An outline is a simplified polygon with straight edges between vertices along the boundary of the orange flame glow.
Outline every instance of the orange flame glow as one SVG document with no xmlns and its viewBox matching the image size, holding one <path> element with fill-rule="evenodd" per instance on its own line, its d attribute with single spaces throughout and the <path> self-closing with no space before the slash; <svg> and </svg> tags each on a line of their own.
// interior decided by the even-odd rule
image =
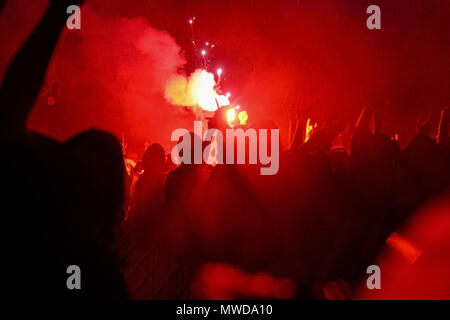
<svg viewBox="0 0 450 320">
<path fill-rule="evenodd" d="M 313 130 L 317 128 L 317 123 L 311 124 L 311 120 L 309 117 L 307 120 L 306 127 L 305 138 L 304 142 L 307 142 L 311 136 L 313 132 Z"/>
<path fill-rule="evenodd" d="M 247 111 L 241 111 L 240 113 L 239 111 L 238 118 L 240 122 L 240 125 L 246 125 L 248 120 L 248 115 Z"/>
</svg>

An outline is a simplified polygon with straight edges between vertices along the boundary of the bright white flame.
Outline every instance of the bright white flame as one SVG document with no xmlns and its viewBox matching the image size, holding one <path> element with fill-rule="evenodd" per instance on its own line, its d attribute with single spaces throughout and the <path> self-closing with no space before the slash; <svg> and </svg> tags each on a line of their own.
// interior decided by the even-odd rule
<svg viewBox="0 0 450 320">
<path fill-rule="evenodd" d="M 236 110 L 234 108 L 230 108 L 232 109 L 229 109 L 226 113 L 227 122 L 229 123 L 233 122 L 236 118 L 237 114 L 236 116 Z"/>
<path fill-rule="evenodd" d="M 220 76 L 222 74 L 222 70 L 220 67 L 217 71 L 218 76 Z"/>
<path fill-rule="evenodd" d="M 201 53 L 203 56 L 207 53 L 206 52 L 205 50 L 202 50 Z"/>
</svg>

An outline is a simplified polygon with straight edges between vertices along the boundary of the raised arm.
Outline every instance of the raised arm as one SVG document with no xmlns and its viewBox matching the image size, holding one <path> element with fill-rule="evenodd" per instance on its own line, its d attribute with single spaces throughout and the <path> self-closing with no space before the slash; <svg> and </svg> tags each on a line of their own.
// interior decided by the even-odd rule
<svg viewBox="0 0 450 320">
<path fill-rule="evenodd" d="M 438 133 L 437 139 L 439 144 L 448 144 L 449 140 L 448 134 L 449 118 L 448 112 L 449 110 L 447 106 L 446 108 L 441 110 L 441 115 L 439 124 Z"/>
<path fill-rule="evenodd" d="M 68 16 L 66 10 L 68 5 L 67 1 L 55 0 L 51 2 L 44 15 L 37 26 L 21 47 L 7 70 L 0 88 L 0 137 L 10 137 L 14 135 L 20 135 L 25 133 L 25 124 L 31 110 L 44 80 L 46 70 L 58 40 L 59 35 L 66 22 Z M 70 4 L 81 3 L 77 0 Z"/>
<path fill-rule="evenodd" d="M 370 109 L 366 107 L 363 107 L 361 111 L 358 119 L 355 125 L 355 128 L 354 135 L 369 134 L 370 132 L 370 124 L 372 113 Z"/>
<path fill-rule="evenodd" d="M 367 147 L 367 144 L 371 135 L 371 130 L 370 125 L 372 116 L 377 107 L 377 103 L 374 102 L 374 99 L 371 99 L 367 105 L 368 106 L 363 107 L 361 111 L 358 119 L 355 126 L 351 140 L 350 147 L 351 152 L 350 153 L 353 159 L 359 158 L 360 155 L 364 153 Z"/>
</svg>

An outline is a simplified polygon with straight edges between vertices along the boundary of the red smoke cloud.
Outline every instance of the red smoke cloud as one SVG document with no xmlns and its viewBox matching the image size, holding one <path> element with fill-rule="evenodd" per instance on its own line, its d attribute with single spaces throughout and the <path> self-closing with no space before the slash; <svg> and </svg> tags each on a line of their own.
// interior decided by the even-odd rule
<svg viewBox="0 0 450 320">
<path fill-rule="evenodd" d="M 29 122 L 29 127 L 58 139 L 65 139 L 74 134 L 91 126 L 111 131 L 119 137 L 124 133 L 126 141 L 137 142 L 140 148 L 144 142 L 160 142 L 168 144 L 172 130 L 183 125 L 183 119 L 188 116 L 182 114 L 183 109 L 170 105 L 164 98 L 165 85 L 186 63 L 180 47 L 172 36 L 166 32 L 153 28 L 145 18 L 141 17 L 130 18 L 98 13 L 86 4 L 81 11 L 81 30 L 64 30 L 48 71 L 45 85 Z M 3 33 L 11 45 L 2 54 L 2 71 L 6 68 L 7 62 L 18 45 L 19 39 L 32 29 L 32 21 L 36 22 L 46 3 L 33 4 L 31 9 L 28 4 L 15 2 L 5 9 L 4 15 L 8 17 L 9 29 L 14 25 L 14 16 L 22 17 L 27 23 L 18 26 L 17 31 L 10 35 Z M 25 15 L 20 9 L 22 4 L 28 13 Z M 185 126 L 192 125 L 190 120 Z M 54 98 L 55 103 L 50 102 Z M 30 12 L 34 13 L 31 18 Z"/>
</svg>

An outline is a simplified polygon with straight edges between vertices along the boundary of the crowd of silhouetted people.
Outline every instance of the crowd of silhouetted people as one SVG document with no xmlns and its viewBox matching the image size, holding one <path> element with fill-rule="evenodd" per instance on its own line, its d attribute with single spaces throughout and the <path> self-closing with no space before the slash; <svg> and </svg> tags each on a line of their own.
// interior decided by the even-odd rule
<svg viewBox="0 0 450 320">
<path fill-rule="evenodd" d="M 431 136 L 431 128 L 428 122 L 419 123 L 417 135 L 402 150 L 397 141 L 381 132 L 375 104 L 363 109 L 359 119 L 352 131 L 348 146 L 343 146 L 339 126 L 331 125 L 316 130 L 306 142 L 304 136 L 296 140 L 302 142 L 280 152 L 280 171 L 275 176 L 260 176 L 259 165 L 196 165 L 183 163 L 173 170 L 161 145 L 155 143 L 148 147 L 136 171 L 130 171 L 132 178 L 130 201 L 125 226 L 136 245 L 151 247 L 155 241 L 154 236 L 163 237 L 170 243 L 173 254 L 186 263 L 194 264 L 198 268 L 211 261 L 234 265 L 251 272 L 266 272 L 272 275 L 292 279 L 298 286 L 297 297 L 312 298 L 323 298 L 323 289 L 326 284 L 338 279 L 345 282 L 350 288 L 358 283 L 369 265 L 373 263 L 390 234 L 402 227 L 415 212 L 429 201 L 448 192 L 450 185 L 450 147 L 448 137 L 448 109 L 442 110 L 437 139 Z M 267 129 L 273 128 L 274 123 L 264 122 Z"/>
<path fill-rule="evenodd" d="M 306 138 L 300 135 L 289 148 L 280 151 L 279 173 L 273 176 L 260 176 L 259 165 L 229 165 L 183 164 L 174 167 L 166 150 L 158 143 L 151 144 L 135 165 L 126 165 L 121 142 L 112 134 L 98 130 L 86 130 L 64 142 L 58 142 L 34 132 L 27 131 L 25 124 L 42 84 L 47 66 L 66 18 L 64 5 L 53 0 L 40 23 L 20 49 L 6 72 L 0 91 L 0 128 L 4 232 L 2 241 L 6 283 L 13 293 L 41 296 L 129 298 L 123 271 L 124 241 L 142 249 L 151 248 L 157 239 L 167 242 L 175 259 L 198 268 L 211 261 L 229 264 L 250 272 L 262 272 L 291 279 L 297 285 L 296 298 L 323 298 L 323 285 L 341 278 L 351 287 L 357 284 L 391 233 L 401 227 L 421 206 L 437 196 L 446 194 L 450 186 L 450 145 L 448 131 L 448 109 L 442 110 L 437 137 L 428 123 L 419 123 L 417 135 L 402 149 L 396 140 L 382 133 L 377 116 L 382 106 L 373 100 L 364 108 L 346 143 L 336 143 L 344 132 L 338 124 L 323 126 Z M 82 290 L 66 290 L 67 265 L 80 265 L 82 276 Z M 268 121 L 255 124 L 257 128 L 275 128 L 275 123 Z"/>
</svg>

